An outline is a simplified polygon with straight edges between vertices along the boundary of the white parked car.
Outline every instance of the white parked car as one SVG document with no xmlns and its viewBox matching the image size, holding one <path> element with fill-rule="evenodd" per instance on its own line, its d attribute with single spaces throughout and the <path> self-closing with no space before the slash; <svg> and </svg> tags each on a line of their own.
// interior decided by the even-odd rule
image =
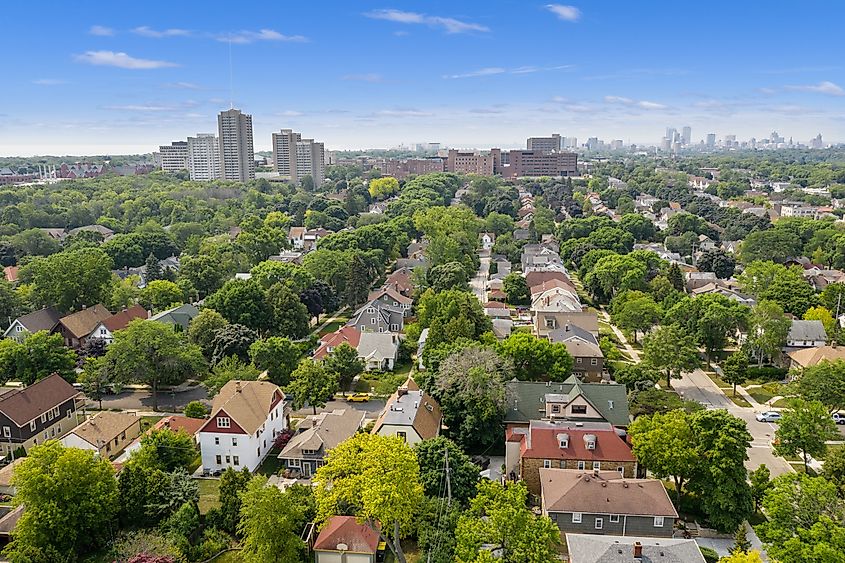
<svg viewBox="0 0 845 563">
<path fill-rule="evenodd" d="M 762 422 L 778 422 L 782 417 L 781 413 L 776 411 L 765 411 L 756 415 L 756 420 Z"/>
<path fill-rule="evenodd" d="M 832 413 L 832 419 L 833 419 L 835 423 L 840 425 L 845 424 L 845 414 L 836 412 L 838 413 Z"/>
</svg>

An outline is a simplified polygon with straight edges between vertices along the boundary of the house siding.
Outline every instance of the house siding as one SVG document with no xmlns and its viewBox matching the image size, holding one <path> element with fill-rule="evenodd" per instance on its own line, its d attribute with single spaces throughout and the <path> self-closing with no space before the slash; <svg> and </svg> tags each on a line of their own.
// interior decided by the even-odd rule
<svg viewBox="0 0 845 563">
<path fill-rule="evenodd" d="M 521 478 L 531 493 L 537 495 L 541 495 L 541 488 L 539 470 L 544 467 L 544 459 L 526 458 L 522 458 L 520 462 L 520 472 Z M 624 468 L 624 474 L 620 474 L 626 478 L 636 478 L 637 463 L 633 461 L 602 461 L 600 469 L 603 471 L 618 471 L 619 466 Z M 551 467 L 557 469 L 579 469 L 578 464 L 579 460 L 568 460 L 552 459 Z M 584 462 L 584 470 L 589 471 L 593 470 L 593 460 L 580 460 Z"/>
<path fill-rule="evenodd" d="M 220 416 L 229 416 L 222 409 L 213 414 L 209 421 L 198 434 L 202 461 L 202 468 L 209 471 L 221 471 L 229 467 L 239 470 L 245 467 L 254 472 L 272 449 L 277 434 L 287 427 L 287 418 L 284 407 L 277 398 L 273 407 L 269 410 L 263 426 L 264 430 L 257 433 L 248 434 L 230 417 L 231 428 L 218 428 L 216 418 Z M 238 456 L 238 465 L 234 463 L 234 456 Z M 236 438 L 238 445 L 233 445 L 232 438 Z M 217 463 L 218 454 L 221 462 Z M 273 415 L 272 421 L 270 415 L 271 411 Z"/>
<path fill-rule="evenodd" d="M 671 517 L 664 517 L 663 527 L 654 527 L 654 516 L 633 516 L 619 515 L 619 522 L 610 522 L 610 514 L 583 513 L 581 523 L 572 523 L 572 513 L 564 512 L 551 512 L 547 514 L 563 533 L 571 533 L 644 537 L 671 537 L 674 529 L 675 519 Z M 602 518 L 602 530 L 595 529 L 595 522 L 597 518 Z"/>
<path fill-rule="evenodd" d="M 400 433 L 405 433 L 405 439 L 406 443 L 412 446 L 422 441 L 423 441 L 416 431 L 413 426 L 387 425 L 382 425 L 379 429 L 378 434 L 382 436 L 396 436 Z"/>
<path fill-rule="evenodd" d="M 75 399 L 69 399 L 59 405 L 59 416 L 50 418 L 48 410 L 43 423 L 40 415 L 34 419 L 35 424 L 34 431 L 29 422 L 20 427 L 5 414 L 0 411 L 0 454 L 4 455 L 22 446 L 28 451 L 32 446 L 40 444 L 50 439 L 60 439 L 78 425 L 78 417 Z M 6 436 L 5 427 L 8 427 L 10 436 Z"/>
</svg>

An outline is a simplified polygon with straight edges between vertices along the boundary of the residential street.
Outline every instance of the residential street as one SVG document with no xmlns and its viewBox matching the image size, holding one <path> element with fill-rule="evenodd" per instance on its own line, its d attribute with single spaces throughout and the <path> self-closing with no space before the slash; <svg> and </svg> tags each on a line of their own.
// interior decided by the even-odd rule
<svg viewBox="0 0 845 563">
<path fill-rule="evenodd" d="M 117 394 L 105 395 L 102 402 L 103 409 L 142 410 L 151 411 L 153 406 L 152 394 L 150 390 L 127 390 Z M 158 410 L 168 412 L 181 412 L 188 403 L 195 400 L 208 401 L 208 395 L 205 387 L 200 386 L 176 392 L 164 391 L 158 391 Z M 98 402 L 89 400 L 86 405 L 90 408 L 98 408 Z"/>
<path fill-rule="evenodd" d="M 372 399 L 367 402 L 348 402 L 339 395 L 336 395 L 336 399 L 328 402 L 324 408 L 318 408 L 317 413 L 322 412 L 331 411 L 337 409 L 352 408 L 361 411 L 366 412 L 366 419 L 376 419 L 385 406 L 385 401 L 381 399 Z M 291 416 L 298 418 L 303 418 L 313 413 L 311 406 L 291 412 Z"/>
<path fill-rule="evenodd" d="M 771 443 L 776 429 L 772 424 L 759 422 L 755 419 L 756 411 L 751 408 L 745 408 L 735 405 L 702 370 L 697 369 L 693 372 L 684 374 L 683 378 L 672 382 L 673 388 L 687 399 L 695 400 L 703 404 L 708 408 L 725 408 L 732 414 L 745 420 L 753 441 L 748 453 L 749 459 L 746 463 L 746 467 L 751 470 L 755 469 L 765 463 L 774 477 L 792 471 L 791 466 L 782 458 L 775 456 L 772 450 Z"/>
<path fill-rule="evenodd" d="M 475 276 L 470 282 L 473 293 L 476 295 L 482 304 L 486 303 L 487 299 L 486 291 L 485 290 L 487 277 L 491 261 L 490 251 L 486 250 L 479 251 L 480 262 L 480 266 L 479 270 Z"/>
</svg>

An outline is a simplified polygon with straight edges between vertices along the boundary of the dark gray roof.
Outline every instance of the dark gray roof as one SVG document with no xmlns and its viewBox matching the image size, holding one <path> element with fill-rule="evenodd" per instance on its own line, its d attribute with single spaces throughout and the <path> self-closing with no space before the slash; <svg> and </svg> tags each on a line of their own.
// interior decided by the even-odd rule
<svg viewBox="0 0 845 563">
<path fill-rule="evenodd" d="M 196 306 L 189 304 L 182 304 L 177 307 L 164 311 L 152 316 L 149 320 L 155 321 L 168 324 L 180 325 L 183 329 L 187 329 L 190 322 L 194 318 L 200 313 Z"/>
<path fill-rule="evenodd" d="M 571 563 L 704 563 L 705 560 L 695 541 L 691 539 L 683 539 L 626 537 L 606 535 L 580 534 L 565 534 Z M 639 542 L 642 546 L 642 559 L 634 559 L 633 555 L 635 542 Z"/>
<path fill-rule="evenodd" d="M 552 382 L 530 382 L 513 380 L 507 383 L 508 395 L 508 405 L 505 415 L 505 423 L 525 423 L 542 418 L 545 411 L 546 394 L 565 395 L 573 398 L 580 392 L 606 420 L 615 426 L 626 427 L 630 422 L 626 389 L 625 385 L 613 383 L 582 383 L 573 376 L 562 383 Z"/>
<path fill-rule="evenodd" d="M 50 331 L 56 325 L 61 317 L 55 309 L 51 307 L 47 307 L 20 317 L 17 319 L 31 334 L 43 330 Z"/>
<path fill-rule="evenodd" d="M 554 343 L 559 342 L 563 342 L 572 338 L 578 338 L 592 344 L 598 345 L 598 342 L 595 336 L 590 332 L 574 324 L 567 324 L 564 327 L 550 331 L 548 335 L 549 340 Z"/>
<path fill-rule="evenodd" d="M 820 320 L 793 320 L 788 335 L 788 340 L 793 341 L 827 341 L 827 336 L 823 324 Z"/>
</svg>

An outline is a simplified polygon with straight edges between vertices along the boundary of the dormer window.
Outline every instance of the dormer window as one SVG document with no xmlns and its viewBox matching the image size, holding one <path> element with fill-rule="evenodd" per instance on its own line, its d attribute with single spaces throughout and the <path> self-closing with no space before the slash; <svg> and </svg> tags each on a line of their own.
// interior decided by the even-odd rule
<svg viewBox="0 0 845 563">
<path fill-rule="evenodd" d="M 571 409 L 572 414 L 587 414 L 587 406 L 585 405 L 573 405 L 572 404 Z"/>
<path fill-rule="evenodd" d="M 567 449 L 569 443 L 568 439 L 569 438 L 560 440 L 559 445 L 561 449 Z"/>
<path fill-rule="evenodd" d="M 560 413 L 561 407 L 562 406 L 558 404 L 554 404 L 552 405 L 551 406 L 551 412 L 556 414 L 559 413 Z"/>
<path fill-rule="evenodd" d="M 591 450 L 595 450 L 596 446 L 596 441 L 597 439 L 595 435 L 591 434 L 584 434 L 584 440 L 586 449 Z"/>
<path fill-rule="evenodd" d="M 545 324 L 546 328 L 555 329 L 556 327 L 556 319 L 553 317 L 546 317 L 545 320 Z"/>
<path fill-rule="evenodd" d="M 228 417 L 217 417 L 216 421 L 219 428 L 230 428 L 230 418 Z"/>
</svg>

